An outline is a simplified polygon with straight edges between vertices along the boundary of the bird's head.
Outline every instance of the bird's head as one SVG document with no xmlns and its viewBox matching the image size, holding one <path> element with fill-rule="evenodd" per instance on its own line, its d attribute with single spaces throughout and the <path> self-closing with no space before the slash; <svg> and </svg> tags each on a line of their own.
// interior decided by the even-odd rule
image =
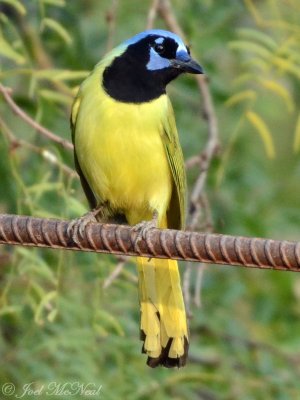
<svg viewBox="0 0 300 400">
<path fill-rule="evenodd" d="M 183 42 L 181 38 L 173 33 L 162 30 L 149 30 L 138 34 L 126 41 L 115 50 L 117 54 L 105 69 L 103 75 L 103 87 L 108 94 L 115 99 L 120 101 L 132 103 L 140 103 L 152 100 L 165 93 L 166 85 L 172 80 L 182 73 L 202 74 L 204 69 L 195 61 L 191 57 L 189 49 Z"/>
</svg>

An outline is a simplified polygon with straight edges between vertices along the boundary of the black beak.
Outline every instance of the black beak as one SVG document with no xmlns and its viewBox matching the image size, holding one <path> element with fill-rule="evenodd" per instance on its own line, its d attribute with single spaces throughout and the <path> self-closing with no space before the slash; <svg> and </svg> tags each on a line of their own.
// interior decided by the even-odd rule
<svg viewBox="0 0 300 400">
<path fill-rule="evenodd" d="M 202 67 L 196 61 L 192 59 L 186 60 L 187 61 L 176 59 L 171 60 L 171 62 L 172 68 L 176 68 L 182 71 L 183 72 L 195 74 L 204 74 L 204 71 Z"/>
</svg>

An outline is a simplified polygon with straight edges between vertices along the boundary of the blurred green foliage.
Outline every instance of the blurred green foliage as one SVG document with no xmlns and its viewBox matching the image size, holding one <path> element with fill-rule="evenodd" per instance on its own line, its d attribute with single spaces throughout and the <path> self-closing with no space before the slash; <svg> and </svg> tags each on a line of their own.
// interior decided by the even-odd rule
<svg viewBox="0 0 300 400">
<path fill-rule="evenodd" d="M 103 285 L 117 264 L 113 257 L 34 249 L 2 247 L 0 255 L 0 329 L 0 384 L 13 381 L 20 396 L 24 384 L 33 382 L 33 388 L 38 389 L 51 383 L 80 382 L 102 385 L 100 399 L 242 399 L 286 400 L 300 398 L 300 279 L 296 274 L 211 266 L 205 272 L 202 293 L 202 309 L 192 308 L 190 364 L 180 371 L 158 369 L 152 370 L 145 366 L 145 357 L 139 353 L 139 318 L 135 266 L 129 262 L 111 286 L 103 290 Z M 174 10 L 191 44 L 193 54 L 205 68 L 209 79 L 220 128 L 221 152 L 210 168 L 207 191 L 216 232 L 299 240 L 300 148 L 300 5 L 298 0 L 186 1 L 173 0 Z M 69 118 L 71 102 L 80 82 L 105 52 L 110 41 L 116 44 L 145 28 L 150 1 L 140 2 L 136 0 L 118 2 L 89 0 L 78 2 L 59 0 L 1 0 L 0 5 L 0 82 L 13 90 L 12 96 L 18 105 L 37 122 L 70 141 Z M 84 214 L 87 204 L 77 179 L 64 166 L 73 166 L 72 153 L 44 137 L 15 114 L 1 96 L 0 103 L 0 180 L 0 211 L 47 217 L 71 218 Z M 201 115 L 201 99 L 195 83 L 190 77 L 183 77 L 170 86 L 169 91 L 174 105 L 185 158 L 200 152 L 207 140 L 207 126 Z M 116 10 L 115 29 L 109 29 L 107 15 Z M 190 188 L 197 177 L 197 170 L 191 170 L 188 175 Z M 59 398 L 82 398 L 86 396 L 61 394 Z M 166 27 L 159 18 L 155 27 Z M 26 394 L 26 400 L 38 397 Z"/>
</svg>

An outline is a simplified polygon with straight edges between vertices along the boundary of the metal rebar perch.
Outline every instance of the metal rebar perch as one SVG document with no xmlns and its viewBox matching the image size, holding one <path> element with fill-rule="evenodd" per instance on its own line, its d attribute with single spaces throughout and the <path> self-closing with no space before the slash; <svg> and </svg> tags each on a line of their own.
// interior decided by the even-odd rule
<svg viewBox="0 0 300 400">
<path fill-rule="evenodd" d="M 146 240 L 137 240 L 137 233 L 130 226 L 95 223 L 87 226 L 84 233 L 75 243 L 67 232 L 70 221 L 36 218 L 25 216 L 2 214 L 0 218 L 0 244 L 17 245 L 65 249 L 127 255 L 132 256 L 136 255 L 148 257 L 167 258 L 208 263 L 232 265 L 270 269 L 300 271 L 300 242 L 282 241 L 277 240 L 241 237 L 236 237 L 227 235 L 155 229 L 151 230 L 147 236 Z"/>
</svg>

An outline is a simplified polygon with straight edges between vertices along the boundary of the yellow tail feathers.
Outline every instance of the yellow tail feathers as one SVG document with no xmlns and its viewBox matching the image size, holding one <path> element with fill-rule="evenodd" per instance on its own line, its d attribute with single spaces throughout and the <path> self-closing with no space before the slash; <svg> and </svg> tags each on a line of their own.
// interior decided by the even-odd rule
<svg viewBox="0 0 300 400">
<path fill-rule="evenodd" d="M 148 355 L 148 359 L 147 364 L 152 367 L 163 365 L 166 367 L 180 367 L 185 365 L 188 351 L 188 332 L 185 309 L 183 299 L 177 262 L 175 260 L 155 259 L 149 259 L 138 257 L 137 261 L 139 280 L 139 292 L 141 312 L 141 338 L 144 342 L 142 351 Z"/>
</svg>

